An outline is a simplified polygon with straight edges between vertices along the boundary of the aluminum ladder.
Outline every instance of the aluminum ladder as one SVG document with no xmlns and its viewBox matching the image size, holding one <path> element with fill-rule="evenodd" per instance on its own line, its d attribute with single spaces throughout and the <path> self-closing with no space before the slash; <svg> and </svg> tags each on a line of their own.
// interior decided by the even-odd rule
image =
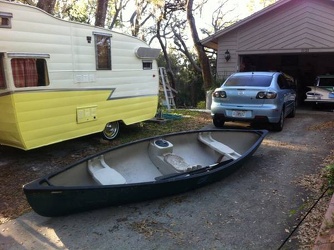
<svg viewBox="0 0 334 250">
<path fill-rule="evenodd" d="M 159 67 L 160 86 L 163 89 L 159 91 L 163 91 L 165 99 L 165 101 L 168 111 L 172 108 L 176 108 L 176 107 L 174 99 L 174 93 L 177 93 L 177 91 L 171 87 L 169 82 L 167 73 L 165 68 L 163 67 Z"/>
</svg>

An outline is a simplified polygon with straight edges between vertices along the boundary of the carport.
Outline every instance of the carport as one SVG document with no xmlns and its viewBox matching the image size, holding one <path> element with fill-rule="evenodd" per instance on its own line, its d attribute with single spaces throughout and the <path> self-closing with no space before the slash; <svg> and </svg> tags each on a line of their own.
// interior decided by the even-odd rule
<svg viewBox="0 0 334 250">
<path fill-rule="evenodd" d="M 255 71 L 266 70 L 282 71 L 294 77 L 297 81 L 298 87 L 299 100 L 302 101 L 308 85 L 313 85 L 316 75 L 334 73 L 334 1 L 326 0 L 280 0 L 258 12 L 202 40 L 203 46 L 211 48 L 217 51 L 217 77 L 223 79 L 235 72 L 240 71 Z"/>
</svg>

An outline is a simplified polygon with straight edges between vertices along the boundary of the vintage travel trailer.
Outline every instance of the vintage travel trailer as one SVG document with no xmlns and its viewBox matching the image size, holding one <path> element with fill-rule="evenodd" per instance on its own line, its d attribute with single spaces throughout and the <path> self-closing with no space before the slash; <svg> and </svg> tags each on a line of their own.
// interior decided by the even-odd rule
<svg viewBox="0 0 334 250">
<path fill-rule="evenodd" d="M 108 139 L 112 139 L 119 133 L 119 123 L 122 122 L 127 125 L 150 119 L 155 116 L 158 102 L 159 82 L 158 68 L 155 60 L 161 50 L 152 48 L 142 41 L 133 37 L 97 27 L 58 19 L 37 8 L 27 5 L 0 0 L 0 144 L 11 146 L 26 150 L 98 132 L 103 132 L 103 136 Z"/>
</svg>

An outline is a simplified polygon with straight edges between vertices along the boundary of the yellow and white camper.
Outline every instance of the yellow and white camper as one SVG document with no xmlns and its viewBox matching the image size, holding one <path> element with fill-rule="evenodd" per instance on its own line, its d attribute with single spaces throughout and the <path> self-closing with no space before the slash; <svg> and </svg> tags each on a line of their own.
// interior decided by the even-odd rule
<svg viewBox="0 0 334 250">
<path fill-rule="evenodd" d="M 9 2 L 0 0 L 0 144 L 7 145 L 27 150 L 85 135 L 103 131 L 103 135 L 108 139 L 113 139 L 119 131 L 119 122 L 123 122 L 127 125 L 150 119 L 156 114 L 159 86 L 158 68 L 155 60 L 161 50 L 151 48 L 145 43 L 137 38 L 115 32 L 105 29 L 58 19 L 37 8 L 27 5 Z"/>
</svg>

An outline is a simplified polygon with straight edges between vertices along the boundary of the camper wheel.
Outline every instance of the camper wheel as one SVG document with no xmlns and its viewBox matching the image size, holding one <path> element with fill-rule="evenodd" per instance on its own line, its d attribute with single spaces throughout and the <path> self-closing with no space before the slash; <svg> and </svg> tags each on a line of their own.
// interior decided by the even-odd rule
<svg viewBox="0 0 334 250">
<path fill-rule="evenodd" d="M 108 140 L 112 140 L 113 139 L 118 135 L 119 129 L 119 122 L 117 121 L 113 121 L 115 122 L 111 122 L 107 123 L 102 133 L 104 138 L 104 139 Z"/>
</svg>

